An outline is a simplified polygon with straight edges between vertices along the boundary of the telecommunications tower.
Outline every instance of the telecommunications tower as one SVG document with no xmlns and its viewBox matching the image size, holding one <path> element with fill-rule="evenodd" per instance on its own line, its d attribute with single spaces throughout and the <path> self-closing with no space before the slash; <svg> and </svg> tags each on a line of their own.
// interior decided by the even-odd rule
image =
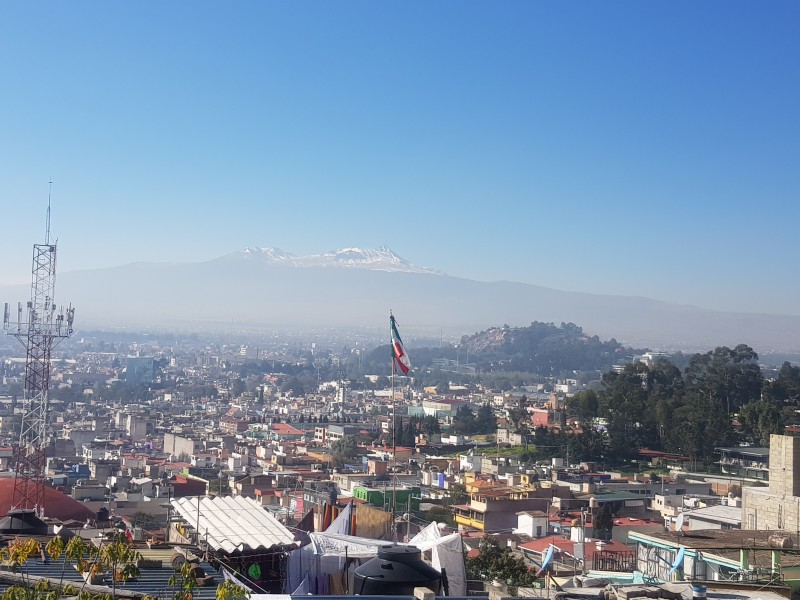
<svg viewBox="0 0 800 600">
<path fill-rule="evenodd" d="M 44 515 L 45 471 L 46 465 L 45 451 L 49 442 L 48 419 L 48 398 L 52 348 L 59 342 L 69 337 L 73 331 L 74 308 L 70 307 L 57 309 L 54 299 L 57 245 L 50 240 L 50 198 L 48 197 L 46 232 L 44 244 L 34 244 L 33 249 L 31 296 L 26 305 L 18 303 L 16 318 L 12 319 L 9 304 L 5 303 L 3 325 L 6 333 L 17 338 L 26 347 L 26 356 L 21 426 L 18 444 L 14 447 L 15 471 L 15 480 L 9 517 L 15 512 L 33 512 L 40 517 Z"/>
</svg>

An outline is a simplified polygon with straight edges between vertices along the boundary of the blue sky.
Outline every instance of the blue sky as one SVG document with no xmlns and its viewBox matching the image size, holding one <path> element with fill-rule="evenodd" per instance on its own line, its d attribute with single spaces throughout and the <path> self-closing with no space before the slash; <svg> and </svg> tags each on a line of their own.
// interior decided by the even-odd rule
<svg viewBox="0 0 800 600">
<path fill-rule="evenodd" d="M 473 279 L 522 281 L 561 289 L 643 296 L 724 310 L 800 314 L 800 279 L 797 275 L 800 174 L 800 3 L 725 2 L 271 2 L 0 2 L 0 148 L 1 282 L 28 280 L 31 244 L 43 238 L 48 179 L 53 178 L 53 233 L 59 237 L 59 270 L 107 267 L 133 262 L 206 260 L 249 246 L 275 246 L 301 255 L 347 246 L 389 246 L 409 261 Z"/>
</svg>

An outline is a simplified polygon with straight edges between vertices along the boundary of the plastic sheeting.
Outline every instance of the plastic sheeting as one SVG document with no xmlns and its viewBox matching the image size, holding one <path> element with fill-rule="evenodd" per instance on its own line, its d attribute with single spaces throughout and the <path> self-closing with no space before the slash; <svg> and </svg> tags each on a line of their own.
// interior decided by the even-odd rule
<svg viewBox="0 0 800 600">
<path fill-rule="evenodd" d="M 443 537 L 437 523 L 433 522 L 411 539 L 409 543 L 416 546 L 424 551 L 431 549 L 431 565 L 440 572 L 445 568 L 449 587 L 449 596 L 466 596 L 466 575 L 464 559 L 464 549 L 462 537 L 458 532 Z"/>
<path fill-rule="evenodd" d="M 359 563 L 375 557 L 380 547 L 387 544 L 386 541 L 331 533 L 310 533 L 311 543 L 290 553 L 287 566 L 287 581 L 286 592 L 291 593 L 299 589 L 306 589 L 310 582 L 312 588 L 315 582 L 330 575 L 340 573 L 352 565 L 354 561 Z M 464 561 L 464 549 L 460 534 L 456 533 L 442 537 L 437 523 L 433 522 L 408 542 L 424 552 L 431 550 L 431 565 L 438 570 L 446 569 L 450 595 L 455 596 L 466 596 L 466 575 Z M 353 581 L 349 582 L 351 591 Z"/>
<path fill-rule="evenodd" d="M 352 503 L 349 503 L 339 514 L 325 531 L 325 533 L 351 535 L 353 512 L 353 507 Z"/>
</svg>

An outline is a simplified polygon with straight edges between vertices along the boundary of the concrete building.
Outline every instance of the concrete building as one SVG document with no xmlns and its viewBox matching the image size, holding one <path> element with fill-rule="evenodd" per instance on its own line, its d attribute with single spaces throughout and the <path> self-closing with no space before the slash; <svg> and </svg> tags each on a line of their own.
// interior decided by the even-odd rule
<svg viewBox="0 0 800 600">
<path fill-rule="evenodd" d="M 126 360 L 126 366 L 125 379 L 128 384 L 133 385 L 154 383 L 156 376 L 156 368 L 154 358 L 150 357 L 128 357 Z"/>
<path fill-rule="evenodd" d="M 734 505 L 723 505 L 721 504 L 697 509 L 684 513 L 685 517 L 689 520 L 689 531 L 715 529 L 720 530 L 737 529 L 741 529 L 741 508 Z"/>
<path fill-rule="evenodd" d="M 517 527 L 513 532 L 517 534 L 523 534 L 533 538 L 540 538 L 549 534 L 549 518 L 547 512 L 535 511 L 522 511 L 517 514 Z"/>
<path fill-rule="evenodd" d="M 203 448 L 202 441 L 168 432 L 164 434 L 163 451 L 175 458 L 182 456 L 188 457 L 195 454 L 199 454 Z"/>
<path fill-rule="evenodd" d="M 800 437 L 795 437 L 773 434 L 770 438 L 769 461 L 769 487 L 744 487 L 742 502 L 742 528 L 748 530 L 782 530 L 792 532 L 800 531 Z"/>
<path fill-rule="evenodd" d="M 503 488 L 499 489 L 493 486 L 493 489 L 472 493 L 468 504 L 454 505 L 455 517 L 456 524 L 486 532 L 495 532 L 505 530 L 512 530 L 519 526 L 517 515 L 521 512 L 535 511 L 547 513 L 555 493 L 570 495 L 568 491 L 558 487 L 527 489 Z"/>
</svg>

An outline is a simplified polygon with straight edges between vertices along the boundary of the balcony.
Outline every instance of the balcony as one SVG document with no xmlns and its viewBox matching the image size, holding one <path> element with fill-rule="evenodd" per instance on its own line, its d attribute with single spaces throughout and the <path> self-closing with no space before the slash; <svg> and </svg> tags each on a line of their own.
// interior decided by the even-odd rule
<svg viewBox="0 0 800 600">
<path fill-rule="evenodd" d="M 469 527 L 483 531 L 484 529 L 484 525 L 483 521 L 463 515 L 455 515 L 455 522 L 459 525 Z"/>
</svg>

